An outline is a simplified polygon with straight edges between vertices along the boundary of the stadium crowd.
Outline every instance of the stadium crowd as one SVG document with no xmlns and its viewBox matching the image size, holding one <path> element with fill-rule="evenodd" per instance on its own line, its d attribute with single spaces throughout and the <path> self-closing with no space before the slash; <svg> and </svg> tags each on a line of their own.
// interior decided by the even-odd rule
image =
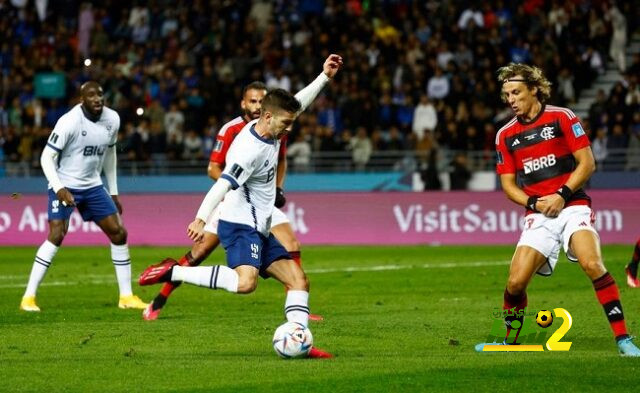
<svg viewBox="0 0 640 393">
<path fill-rule="evenodd" d="M 346 152 L 352 161 L 346 166 L 364 170 L 372 158 L 387 151 L 410 151 L 425 165 L 437 150 L 485 151 L 488 157 L 493 155 L 496 129 L 512 115 L 501 101 L 495 70 L 511 61 L 538 65 L 553 79 L 553 104 L 570 106 L 611 61 L 626 75 L 608 95 L 601 91 L 584 122 L 587 130 L 592 130 L 593 148 L 599 163 L 606 166 L 616 148 L 637 152 L 626 162 L 626 169 L 640 169 L 639 55 L 628 65 L 624 60 L 625 39 L 638 30 L 640 10 L 629 2 L 586 0 L 558 1 L 528 0 L 522 1 L 300 0 L 249 1 L 198 0 L 179 2 L 165 0 L 131 1 L 106 0 L 94 5 L 72 0 L 50 1 L 47 9 L 39 14 L 30 2 L 0 0 L 0 71 L 0 153 L 8 174 L 28 173 L 39 167 L 39 154 L 56 120 L 77 102 L 77 91 L 83 82 L 94 79 L 103 85 L 108 104 L 122 116 L 118 147 L 121 159 L 161 166 L 168 161 L 197 162 L 208 157 L 218 127 L 236 116 L 243 86 L 256 79 L 295 92 L 314 79 L 328 53 L 340 53 L 345 60 L 344 70 L 309 110 L 300 117 L 289 140 L 289 158 L 293 170 L 308 171 L 312 154 L 319 152 Z M 60 98 L 42 98 L 33 79 L 40 73 L 60 73 L 65 78 L 65 90 Z"/>
</svg>

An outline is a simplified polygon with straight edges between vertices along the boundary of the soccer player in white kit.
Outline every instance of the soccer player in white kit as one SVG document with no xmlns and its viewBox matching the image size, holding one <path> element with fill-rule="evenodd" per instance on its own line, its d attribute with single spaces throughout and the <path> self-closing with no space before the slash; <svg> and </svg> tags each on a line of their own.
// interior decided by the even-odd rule
<svg viewBox="0 0 640 393">
<path fill-rule="evenodd" d="M 224 289 L 233 293 L 251 293 L 256 289 L 258 276 L 274 278 L 283 283 L 287 289 L 284 312 L 288 321 L 308 326 L 309 314 L 308 300 L 309 282 L 302 268 L 292 260 L 288 252 L 270 232 L 271 220 L 276 194 L 276 170 L 281 137 L 289 133 L 301 105 L 294 96 L 282 89 L 275 89 L 264 96 L 260 119 L 249 122 L 237 136 L 227 155 L 227 164 L 221 176 L 205 197 L 196 215 L 196 219 L 188 226 L 188 235 L 196 243 L 204 237 L 204 226 L 214 209 L 220 204 L 220 218 L 218 224 L 218 235 L 226 253 L 228 266 L 181 266 L 174 260 L 166 260 L 159 264 L 148 267 L 141 275 L 139 281 L 140 285 L 151 285 L 159 282 L 180 281 L 213 289 Z M 319 358 L 331 357 L 329 353 L 313 348 L 308 356 Z"/>
<path fill-rule="evenodd" d="M 122 207 L 119 201 L 116 177 L 116 156 L 115 147 L 120 121 L 118 114 L 113 110 L 104 106 L 103 90 L 98 83 L 91 81 L 81 85 L 81 102 L 60 118 L 56 124 L 41 155 L 41 165 L 48 182 L 48 208 L 49 230 L 48 238 L 38 249 L 26 289 L 20 305 L 20 310 L 36 312 L 41 310 L 36 303 L 36 292 L 67 232 L 70 216 L 76 206 L 84 221 L 94 221 L 111 240 L 111 254 L 120 291 L 119 308 L 144 309 L 147 305 L 131 292 L 131 265 L 127 240 L 127 233 L 120 218 Z M 109 194 L 104 187 L 100 175 L 103 168 L 109 189 Z"/>
<path fill-rule="evenodd" d="M 226 165 L 226 155 L 235 138 L 249 121 L 259 119 L 262 101 L 267 92 L 266 86 L 260 82 L 252 82 L 244 88 L 241 104 L 243 115 L 239 116 L 225 124 L 218 133 L 208 168 L 208 176 L 217 181 L 221 175 Z M 285 205 L 286 200 L 283 189 L 286 166 L 286 146 L 281 146 L 278 165 L 276 172 L 276 196 L 272 219 L 271 231 L 278 240 L 287 250 L 294 261 L 301 266 L 301 257 L 300 246 L 287 217 L 279 208 Z M 219 207 L 208 219 L 204 228 L 205 234 L 202 240 L 193 244 L 192 248 L 177 261 L 182 266 L 196 266 L 203 262 L 218 245 L 220 241 L 217 235 L 217 229 L 219 214 Z M 303 112 L 313 101 L 326 84 L 335 76 L 342 64 L 342 58 L 336 54 L 331 54 L 326 59 L 323 65 L 323 70 L 315 80 L 295 95 L 301 105 L 299 113 Z M 156 320 L 171 294 L 181 284 L 177 282 L 167 282 L 161 288 L 158 294 L 142 313 L 143 319 L 148 320 Z M 315 314 L 310 314 L 310 320 L 322 320 L 322 316 Z"/>
</svg>

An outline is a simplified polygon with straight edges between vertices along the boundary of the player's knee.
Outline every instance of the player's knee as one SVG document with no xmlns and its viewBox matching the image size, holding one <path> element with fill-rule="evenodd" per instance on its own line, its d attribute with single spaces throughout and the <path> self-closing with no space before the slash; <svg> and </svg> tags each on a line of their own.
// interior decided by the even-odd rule
<svg viewBox="0 0 640 393">
<path fill-rule="evenodd" d="M 600 258 L 595 257 L 589 258 L 579 262 L 586 274 L 590 277 L 600 277 L 606 270 Z"/>
<path fill-rule="evenodd" d="M 510 277 L 507 284 L 507 291 L 512 295 L 516 296 L 521 294 L 525 292 L 527 286 L 527 282 L 526 281 L 519 278 L 512 278 Z"/>
<path fill-rule="evenodd" d="M 296 238 L 292 237 L 292 238 L 287 239 L 283 245 L 288 252 L 293 252 L 300 251 L 301 244 L 300 243 Z"/>
<path fill-rule="evenodd" d="M 50 232 L 47 240 L 53 244 L 59 247 L 62 243 L 64 239 L 65 235 L 65 234 L 64 230 L 52 230 Z"/>
<path fill-rule="evenodd" d="M 238 284 L 238 288 L 237 292 L 241 294 L 247 294 L 251 293 L 256 290 L 257 284 L 257 278 L 252 277 L 240 276 L 239 275 Z"/>
<path fill-rule="evenodd" d="M 109 237 L 112 243 L 118 245 L 122 245 L 126 243 L 128 234 L 126 230 L 123 226 L 119 226 L 114 232 L 109 235 Z"/>
</svg>

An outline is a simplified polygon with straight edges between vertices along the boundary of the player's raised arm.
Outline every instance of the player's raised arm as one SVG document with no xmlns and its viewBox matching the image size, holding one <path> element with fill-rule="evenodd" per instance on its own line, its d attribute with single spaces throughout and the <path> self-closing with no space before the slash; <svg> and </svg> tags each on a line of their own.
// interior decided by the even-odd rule
<svg viewBox="0 0 640 393">
<path fill-rule="evenodd" d="M 336 54 L 331 54 L 325 61 L 323 67 L 323 72 L 319 74 L 317 78 L 303 89 L 296 94 L 295 97 L 301 104 L 301 108 L 298 114 L 304 111 L 313 101 L 324 87 L 336 74 L 342 65 L 343 63 L 342 57 Z"/>
</svg>

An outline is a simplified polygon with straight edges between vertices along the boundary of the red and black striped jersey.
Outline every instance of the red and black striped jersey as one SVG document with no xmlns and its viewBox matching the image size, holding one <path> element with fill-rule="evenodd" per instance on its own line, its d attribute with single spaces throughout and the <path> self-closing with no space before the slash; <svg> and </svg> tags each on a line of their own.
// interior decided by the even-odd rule
<svg viewBox="0 0 640 393">
<path fill-rule="evenodd" d="M 227 153 L 230 146 L 233 141 L 247 123 L 242 116 L 239 116 L 228 122 L 221 128 L 216 137 L 213 149 L 210 156 L 210 162 L 218 163 L 222 169 L 224 169 Z M 286 150 L 287 138 L 286 136 L 281 139 L 281 143 L 278 158 L 280 160 L 286 158 Z"/>
<path fill-rule="evenodd" d="M 562 187 L 576 167 L 576 161 L 572 153 L 583 148 L 590 146 L 590 142 L 577 116 L 570 110 L 566 108 L 548 105 L 543 105 L 541 112 L 528 123 L 517 117 L 512 119 L 497 132 L 496 139 L 497 161 L 496 170 L 498 174 L 516 174 L 516 182 L 528 196 L 542 196 L 552 194 Z M 581 189 L 575 191 L 566 205 L 590 203 L 590 197 Z"/>
</svg>

